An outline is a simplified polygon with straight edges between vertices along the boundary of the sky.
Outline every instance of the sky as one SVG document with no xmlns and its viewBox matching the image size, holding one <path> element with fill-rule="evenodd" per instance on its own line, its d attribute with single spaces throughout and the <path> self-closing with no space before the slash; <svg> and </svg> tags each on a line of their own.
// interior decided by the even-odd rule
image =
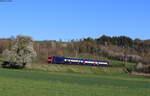
<svg viewBox="0 0 150 96">
<path fill-rule="evenodd" d="M 11 0 L 14 2 L 0 2 L 0 38 L 5 38 L 18 35 L 23 35 L 32 36 L 34 40 L 61 40 L 65 41 L 73 39 L 80 39 L 90 37 L 97 38 L 103 35 L 114 36 L 128 36 L 134 39 L 139 38 L 144 40 L 146 39 L 150 39 L 150 0 Z"/>
</svg>

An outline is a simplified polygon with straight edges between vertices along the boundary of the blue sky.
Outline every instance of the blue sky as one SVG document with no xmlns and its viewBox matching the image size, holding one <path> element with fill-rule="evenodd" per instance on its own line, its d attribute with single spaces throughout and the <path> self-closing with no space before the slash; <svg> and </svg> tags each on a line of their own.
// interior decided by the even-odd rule
<svg viewBox="0 0 150 96">
<path fill-rule="evenodd" d="M 97 38 L 104 34 L 110 36 L 118 36 L 123 35 L 128 36 L 134 39 L 137 38 L 146 39 L 150 39 L 150 0 L 12 0 L 15 2 L 0 2 L 0 38 L 4 38 L 12 36 L 21 35 L 27 35 L 31 36 L 36 40 L 57 40 L 61 39 L 67 41 L 67 40 L 84 38 L 88 37 Z"/>
</svg>

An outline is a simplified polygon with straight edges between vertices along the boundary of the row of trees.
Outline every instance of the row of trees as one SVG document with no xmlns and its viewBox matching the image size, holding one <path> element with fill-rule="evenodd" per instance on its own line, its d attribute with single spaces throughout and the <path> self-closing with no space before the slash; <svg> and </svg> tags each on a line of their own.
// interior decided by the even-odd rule
<svg viewBox="0 0 150 96">
<path fill-rule="evenodd" d="M 26 62 L 23 58 L 25 57 L 20 58 L 21 55 L 19 54 L 26 54 L 27 51 L 20 51 L 26 49 L 31 52 L 33 51 L 33 49 L 31 50 L 32 45 L 35 51 L 32 54 L 34 58 L 36 52 L 37 53 L 37 57 L 36 61 L 41 62 L 47 62 L 47 56 L 51 55 L 54 56 L 74 57 L 83 58 L 91 58 L 95 57 L 100 58 L 108 58 L 116 60 L 134 62 L 142 62 L 148 64 L 150 63 L 150 51 L 149 53 L 150 47 L 150 40 L 143 40 L 137 39 L 133 40 L 130 38 L 125 36 L 111 37 L 103 35 L 103 36 L 100 37 L 96 39 L 89 38 L 85 38 L 77 41 L 73 40 L 69 41 L 71 42 L 50 41 L 32 41 L 32 39 L 31 37 L 27 37 L 19 36 L 15 38 L 14 37 L 9 39 L 0 39 L 0 55 L 5 50 L 5 52 L 3 53 L 7 54 L 7 57 L 9 57 L 8 54 L 14 54 L 14 52 L 16 52 L 18 53 L 14 55 L 13 56 L 17 57 L 11 60 L 14 60 L 11 62 Z M 31 46 L 29 47 L 22 47 L 24 46 Z M 19 59 L 22 60 L 24 61 L 19 61 Z M 21 48 L 17 50 L 16 51 L 17 48 Z M 26 58 L 25 60 L 30 60 Z M 33 57 L 32 56 L 28 56 L 31 57 Z M 10 59 L 11 58 L 7 59 L 10 60 Z M 7 50 L 4 49 L 9 49 Z"/>
<path fill-rule="evenodd" d="M 96 38 L 97 43 L 107 45 L 107 44 L 111 44 L 123 47 L 133 47 L 134 46 L 134 42 L 131 38 L 124 36 L 120 36 L 116 37 L 115 35 L 115 37 L 111 37 L 103 35 L 103 36 L 97 39 Z"/>
<path fill-rule="evenodd" d="M 78 47 L 77 51 L 79 48 L 79 53 L 82 52 L 87 52 L 91 54 L 95 54 L 99 56 L 106 56 L 104 57 L 120 60 L 126 60 L 132 62 L 140 62 L 138 61 L 145 63 L 150 63 L 150 57 L 149 59 L 150 54 L 149 49 L 150 51 L 150 40 L 142 40 L 138 39 L 132 40 L 131 38 L 124 36 L 119 36 L 111 37 L 104 35 L 99 38 L 95 39 L 89 38 L 83 39 L 78 42 L 75 42 Z"/>
</svg>

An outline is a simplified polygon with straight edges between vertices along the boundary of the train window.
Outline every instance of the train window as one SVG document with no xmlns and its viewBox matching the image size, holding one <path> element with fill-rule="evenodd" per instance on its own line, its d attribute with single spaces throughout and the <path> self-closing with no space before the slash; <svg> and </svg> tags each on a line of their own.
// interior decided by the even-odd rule
<svg viewBox="0 0 150 96">
<path fill-rule="evenodd" d="M 52 57 L 48 57 L 48 59 L 52 59 Z"/>
</svg>

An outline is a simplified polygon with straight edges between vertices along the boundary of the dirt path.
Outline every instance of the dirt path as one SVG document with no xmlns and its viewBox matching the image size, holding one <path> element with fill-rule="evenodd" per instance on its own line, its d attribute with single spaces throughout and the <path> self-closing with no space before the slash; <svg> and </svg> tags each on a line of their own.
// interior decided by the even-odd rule
<svg viewBox="0 0 150 96">
<path fill-rule="evenodd" d="M 143 76 L 150 76 L 150 74 L 146 73 L 141 73 L 133 72 L 132 75 Z"/>
</svg>

